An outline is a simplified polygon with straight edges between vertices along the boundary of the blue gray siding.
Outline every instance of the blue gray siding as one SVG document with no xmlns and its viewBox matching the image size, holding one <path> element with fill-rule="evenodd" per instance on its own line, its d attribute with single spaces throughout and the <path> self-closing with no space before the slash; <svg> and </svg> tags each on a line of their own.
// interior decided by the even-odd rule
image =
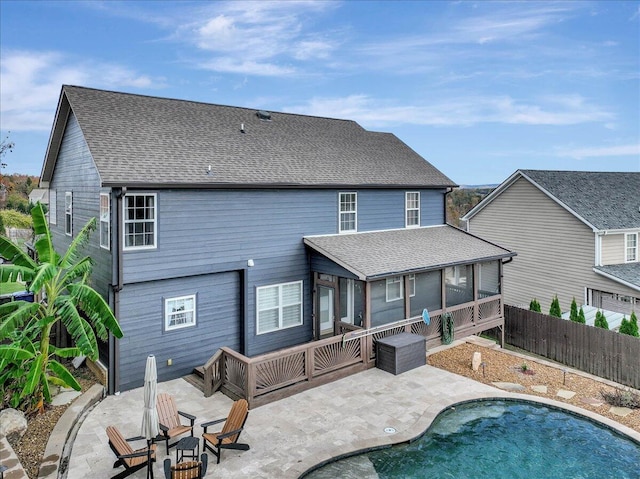
<svg viewBox="0 0 640 479">
<path fill-rule="evenodd" d="M 100 193 L 109 190 L 101 190 L 99 176 L 75 116 L 71 113 L 63 138 L 53 177 L 49 185 L 50 189 L 55 190 L 57 198 L 56 205 L 57 224 L 50 226 L 55 246 L 58 252 L 64 253 L 75 236 L 90 219 L 99 217 L 99 209 Z M 92 286 L 106 298 L 108 297 L 108 286 L 112 280 L 112 257 L 110 252 L 99 247 L 99 224 L 92 236 L 89 244 L 82 254 L 91 256 L 94 261 L 94 266 L 91 280 Z M 69 190 L 73 195 L 73 236 L 66 236 L 65 231 L 65 194 Z"/>
<path fill-rule="evenodd" d="M 125 390 L 142 386 L 146 356 L 154 353 L 157 362 L 158 376 L 161 381 L 183 376 L 191 372 L 195 366 L 204 364 L 217 349 L 224 345 L 241 351 L 241 277 L 239 272 L 228 272 L 126 285 L 120 293 L 120 322 L 125 336 L 119 341 L 120 353 L 120 389 Z M 166 331 L 164 324 L 164 302 L 166 298 L 185 296 L 196 294 L 196 326 Z M 173 365 L 167 365 L 170 358 Z"/>
</svg>

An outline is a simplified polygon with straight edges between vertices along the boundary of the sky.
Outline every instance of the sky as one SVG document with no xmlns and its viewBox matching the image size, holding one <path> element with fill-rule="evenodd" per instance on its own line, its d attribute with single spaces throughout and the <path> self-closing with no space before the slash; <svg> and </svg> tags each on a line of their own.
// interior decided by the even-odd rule
<svg viewBox="0 0 640 479">
<path fill-rule="evenodd" d="M 0 136 L 16 145 L 4 156 L 2 173 L 40 175 L 62 84 L 268 110 L 354 120 L 370 131 L 390 131 L 459 185 L 498 184 L 518 169 L 613 171 L 640 171 L 640 1 L 524 1 L 245 1 L 46 1 L 0 0 Z"/>
</svg>

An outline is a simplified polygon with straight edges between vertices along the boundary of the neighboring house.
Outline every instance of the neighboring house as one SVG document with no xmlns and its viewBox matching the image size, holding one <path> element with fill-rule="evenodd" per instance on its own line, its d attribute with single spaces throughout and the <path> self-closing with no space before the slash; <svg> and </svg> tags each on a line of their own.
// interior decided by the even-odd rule
<svg viewBox="0 0 640 479">
<path fill-rule="evenodd" d="M 435 314 L 458 307 L 457 321 L 467 321 L 467 332 L 503 325 L 500 262 L 514 253 L 445 224 L 445 195 L 456 185 L 392 134 L 366 131 L 356 122 L 128 94 L 63 85 L 41 176 L 41 186 L 50 188 L 50 225 L 56 246 L 63 250 L 91 216 L 99 218 L 99 230 L 89 247 L 95 263 L 92 285 L 108 299 L 124 332 L 124 338 L 102 346 L 101 358 L 109 369 L 109 392 L 141 386 L 146 355 L 153 353 L 157 359 L 159 379 L 166 380 L 186 374 L 224 346 L 250 357 L 353 330 L 420 316 L 426 307 Z"/>
<path fill-rule="evenodd" d="M 49 201 L 48 198 L 48 190 L 40 188 L 34 188 L 29 194 L 29 203 L 34 205 L 38 202 L 44 205 L 48 206 Z"/>
<path fill-rule="evenodd" d="M 507 304 L 528 308 L 530 302 L 534 297 L 540 301 L 543 311 L 548 311 L 553 297 L 557 294 L 563 311 L 568 311 L 574 296 L 578 303 L 628 315 L 633 310 L 640 313 L 640 172 L 593 172 L 518 170 L 500 185 L 480 203 L 463 217 L 469 232 L 517 251 L 518 257 L 504 268 L 505 280 L 504 297 Z"/>
</svg>

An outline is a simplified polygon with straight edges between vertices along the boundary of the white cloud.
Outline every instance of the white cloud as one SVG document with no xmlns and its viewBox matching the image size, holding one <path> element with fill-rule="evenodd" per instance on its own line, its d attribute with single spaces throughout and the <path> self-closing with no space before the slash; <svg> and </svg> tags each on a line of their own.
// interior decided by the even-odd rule
<svg viewBox="0 0 640 479">
<path fill-rule="evenodd" d="M 49 131 L 62 84 L 82 85 L 115 89 L 123 87 L 148 88 L 162 85 L 163 79 L 156 80 L 119 65 L 71 59 L 59 52 L 19 51 L 3 51 L 0 73 L 0 129 L 15 131 Z"/>
<path fill-rule="evenodd" d="M 558 156 L 563 157 L 569 157 L 580 160 L 587 158 L 608 157 L 630 156 L 634 156 L 638 157 L 640 167 L 640 143 L 636 144 L 632 144 L 600 147 L 587 147 L 562 150 L 558 152 Z"/>
<path fill-rule="evenodd" d="M 196 61 L 196 65 L 204 69 L 233 73 L 252 74 L 262 76 L 286 76 L 295 73 L 298 69 L 291 63 L 319 59 L 328 59 L 337 46 L 336 41 L 324 39 L 313 32 L 305 24 L 305 15 L 321 12 L 330 8 L 335 8 L 335 4 L 328 2 L 300 2 L 296 1 L 280 2 L 211 2 L 209 9 L 198 9 L 198 19 L 181 23 L 176 29 L 171 39 L 194 45 L 205 59 Z"/>
<path fill-rule="evenodd" d="M 558 126 L 603 121 L 613 118 L 610 113 L 596 106 L 588 104 L 582 97 L 575 95 L 542 99 L 538 104 L 519 101 L 507 96 L 474 96 L 454 98 L 418 105 L 398 105 L 388 101 L 377 100 L 366 95 L 351 95 L 346 97 L 334 98 L 313 98 L 305 104 L 285 107 L 284 111 L 321 116 L 351 119 L 358 121 L 367 126 L 383 126 L 401 124 L 407 124 L 441 126 L 469 126 L 482 123 L 495 123 L 529 125 L 553 125 Z"/>
</svg>

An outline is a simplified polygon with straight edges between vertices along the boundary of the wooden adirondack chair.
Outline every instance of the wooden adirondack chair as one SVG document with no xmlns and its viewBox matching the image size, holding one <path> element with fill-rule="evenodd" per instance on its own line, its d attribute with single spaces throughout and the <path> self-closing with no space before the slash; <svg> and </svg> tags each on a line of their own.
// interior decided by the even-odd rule
<svg viewBox="0 0 640 479">
<path fill-rule="evenodd" d="M 201 424 L 204 429 L 203 438 L 203 451 L 210 450 L 217 458 L 217 463 L 220 463 L 222 449 L 249 450 L 250 448 L 248 444 L 237 443 L 248 416 L 248 402 L 244 399 L 235 401 L 227 418 L 212 421 Z M 207 432 L 208 427 L 225 421 L 223 428 L 220 432 L 212 433 Z"/>
<path fill-rule="evenodd" d="M 145 439 L 140 436 L 135 438 L 125 439 L 117 428 L 113 426 L 107 426 L 106 431 L 110 446 L 117 458 L 113 467 L 123 466 L 125 470 L 112 477 L 112 479 L 121 479 L 128 476 L 141 469 L 148 466 L 151 479 L 153 479 L 153 469 L 152 464 L 156 458 L 155 453 L 156 445 L 152 444 L 150 448 L 146 447 L 135 450 L 129 445 L 129 441 Z"/>
<path fill-rule="evenodd" d="M 204 478 L 207 470 L 208 460 L 208 456 L 202 453 L 200 461 L 192 461 L 179 463 L 173 466 L 171 464 L 171 459 L 167 458 L 164 462 L 164 467 L 165 479 L 200 479 Z"/>
<path fill-rule="evenodd" d="M 174 398 L 170 395 L 166 393 L 160 393 L 157 397 L 157 409 L 159 420 L 160 433 L 162 438 L 166 444 L 166 452 L 169 453 L 169 449 L 177 444 L 178 440 L 172 444 L 169 444 L 169 440 L 173 438 L 189 432 L 193 438 L 193 428 L 196 417 L 190 414 L 178 410 Z M 190 425 L 182 424 L 180 417 L 181 415 L 190 421 Z"/>
</svg>

